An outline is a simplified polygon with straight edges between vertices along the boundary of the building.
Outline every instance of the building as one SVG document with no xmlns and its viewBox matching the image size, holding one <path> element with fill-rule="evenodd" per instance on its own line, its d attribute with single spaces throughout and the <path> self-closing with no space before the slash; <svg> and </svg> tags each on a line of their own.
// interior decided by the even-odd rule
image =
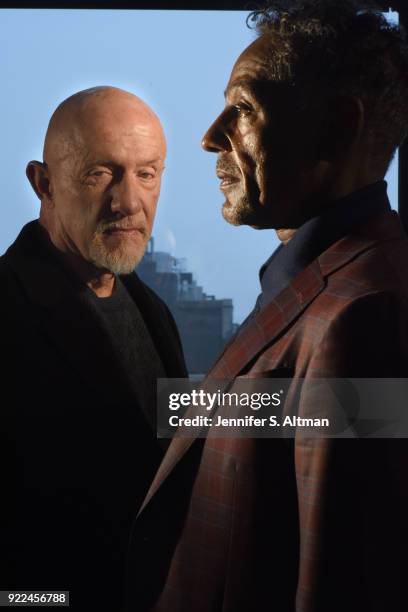
<svg viewBox="0 0 408 612">
<path fill-rule="evenodd" d="M 177 259 L 168 253 L 154 250 L 154 239 L 152 238 L 144 256 L 137 268 L 137 275 L 158 294 L 166 303 L 170 309 L 175 319 L 180 332 L 188 368 L 190 374 L 202 374 L 207 372 L 236 328 L 233 322 L 233 304 L 232 299 L 217 299 L 211 295 L 207 295 L 195 280 L 193 274 L 187 270 L 186 259 Z"/>
</svg>

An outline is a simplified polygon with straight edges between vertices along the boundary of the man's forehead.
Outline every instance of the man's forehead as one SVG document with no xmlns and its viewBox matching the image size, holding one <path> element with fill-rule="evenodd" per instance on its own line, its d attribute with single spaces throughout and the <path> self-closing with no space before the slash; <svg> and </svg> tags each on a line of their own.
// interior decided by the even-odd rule
<svg viewBox="0 0 408 612">
<path fill-rule="evenodd" d="M 231 93 L 235 89 L 241 87 L 251 89 L 255 86 L 258 81 L 262 81 L 269 80 L 269 76 L 271 60 L 270 55 L 270 47 L 264 37 L 260 37 L 245 49 L 238 58 L 232 70 L 229 82 L 226 89 L 225 94 Z"/>
<path fill-rule="evenodd" d="M 99 121 L 95 118 L 90 118 L 88 122 L 84 122 L 77 126 L 77 140 L 80 144 L 90 150 L 95 149 L 100 149 L 109 150 L 111 147 L 115 149 L 119 147 L 124 149 L 131 148 L 150 148 L 152 147 L 160 149 L 165 147 L 165 137 L 161 126 L 158 122 L 136 118 L 133 120 L 127 120 L 124 118 L 117 118 L 117 120 Z"/>
<path fill-rule="evenodd" d="M 93 164 L 113 163 L 122 164 L 129 163 L 156 164 L 163 162 L 166 156 L 165 144 L 156 139 L 138 143 L 114 141 L 84 142 L 82 148 L 77 152 L 78 160 L 86 165 Z"/>
<path fill-rule="evenodd" d="M 250 90 L 254 88 L 254 80 L 245 76 L 235 79 L 234 80 L 230 80 L 224 92 L 224 97 L 233 94 L 234 90 L 239 89 L 246 89 Z"/>
<path fill-rule="evenodd" d="M 128 164 L 145 165 L 159 165 L 164 163 L 166 155 L 166 146 L 164 138 L 159 134 L 149 135 L 142 132 L 135 138 L 131 133 L 129 138 L 119 130 L 103 130 L 96 132 L 91 125 L 89 130 L 78 130 L 67 142 L 66 146 L 62 147 L 60 142 L 53 147 L 53 161 L 66 163 L 78 171 L 96 165 L 124 165 Z"/>
</svg>

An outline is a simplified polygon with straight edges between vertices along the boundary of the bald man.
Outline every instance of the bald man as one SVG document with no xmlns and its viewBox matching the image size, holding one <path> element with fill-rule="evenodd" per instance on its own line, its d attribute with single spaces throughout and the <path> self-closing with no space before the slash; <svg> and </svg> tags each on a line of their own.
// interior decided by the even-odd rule
<svg viewBox="0 0 408 612">
<path fill-rule="evenodd" d="M 1 305 L 2 351 L 7 360 L 2 372 L 3 403 L 1 458 L 4 499 L 1 503 L 0 589 L 69 590 L 72 610 L 120 612 L 128 542 L 134 518 L 164 452 L 157 442 L 155 427 L 155 389 L 157 377 L 186 377 L 184 360 L 176 327 L 167 307 L 133 272 L 143 254 L 152 231 L 166 154 L 165 136 L 157 116 L 142 100 L 127 92 L 111 87 L 99 87 L 77 93 L 63 102 L 52 116 L 45 139 L 43 162 L 30 161 L 26 174 L 41 203 L 39 219 L 26 225 L 0 261 L 1 286 L 8 288 Z"/>
</svg>

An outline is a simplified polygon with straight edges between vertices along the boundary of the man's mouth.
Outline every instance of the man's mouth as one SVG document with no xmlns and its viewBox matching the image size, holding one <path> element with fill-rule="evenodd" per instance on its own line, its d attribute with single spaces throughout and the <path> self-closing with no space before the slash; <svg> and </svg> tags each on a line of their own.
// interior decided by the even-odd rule
<svg viewBox="0 0 408 612">
<path fill-rule="evenodd" d="M 220 189 L 222 190 L 226 189 L 237 183 L 240 179 L 234 175 L 226 173 L 226 172 L 219 170 L 217 170 L 217 175 L 220 180 L 221 178 Z"/>
<path fill-rule="evenodd" d="M 104 232 L 105 234 L 115 236 L 133 237 L 139 234 L 144 234 L 146 230 L 142 227 L 125 227 L 116 226 L 105 229 Z"/>
</svg>

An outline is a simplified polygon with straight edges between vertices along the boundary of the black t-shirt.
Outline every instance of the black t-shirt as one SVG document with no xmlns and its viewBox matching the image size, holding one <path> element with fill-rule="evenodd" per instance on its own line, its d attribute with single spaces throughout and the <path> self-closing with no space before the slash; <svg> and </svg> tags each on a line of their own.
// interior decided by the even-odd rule
<svg viewBox="0 0 408 612">
<path fill-rule="evenodd" d="M 156 379 L 166 376 L 164 368 L 141 314 L 136 304 L 132 299 L 120 279 L 116 277 L 114 290 L 111 297 L 98 298 L 93 291 L 87 288 L 87 297 L 92 308 L 99 319 L 104 330 L 108 337 L 128 384 L 129 392 L 129 400 L 134 402 L 142 409 L 144 414 L 154 415 L 156 402 Z M 155 422 L 149 418 L 151 427 L 155 430 Z"/>
</svg>

